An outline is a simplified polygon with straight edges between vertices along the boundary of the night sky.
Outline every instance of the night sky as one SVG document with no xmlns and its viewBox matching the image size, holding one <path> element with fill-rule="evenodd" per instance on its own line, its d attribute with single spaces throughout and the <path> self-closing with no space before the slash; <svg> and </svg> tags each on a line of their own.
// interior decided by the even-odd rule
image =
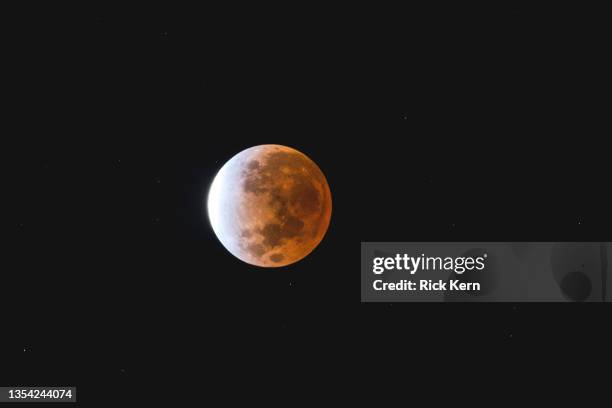
<svg viewBox="0 0 612 408">
<path fill-rule="evenodd" d="M 235 6 L 226 8 L 113 10 L 109 9 L 34 9 L 6 14 L 8 103 L 3 144 L 7 241 L 5 245 L 0 304 L 6 315 L 0 337 L 0 385 L 75 385 L 83 405 L 96 402 L 132 406 L 138 401 L 204 401 L 214 389 L 230 401 L 240 396 L 280 398 L 279 390 L 313 398 L 346 382 L 360 392 L 394 389 L 389 382 L 417 372 L 448 376 L 465 366 L 507 372 L 537 363 L 548 367 L 595 361 L 611 340 L 604 322 L 609 312 L 607 305 L 542 304 L 359 304 L 359 242 L 369 241 L 612 241 L 606 139 L 594 120 L 602 113 L 599 75 L 603 72 L 599 25 L 575 10 L 537 10 L 516 6 L 480 9 L 337 9 L 309 6 L 272 8 Z M 332 221 L 325 239 L 310 256 L 292 266 L 272 270 L 255 268 L 232 257 L 218 242 L 207 220 L 203 203 L 213 176 L 230 157 L 247 147 L 268 143 L 284 144 L 304 152 L 318 164 L 329 181 L 333 199 Z M 174 386 L 191 390 L 176 396 Z"/>
</svg>

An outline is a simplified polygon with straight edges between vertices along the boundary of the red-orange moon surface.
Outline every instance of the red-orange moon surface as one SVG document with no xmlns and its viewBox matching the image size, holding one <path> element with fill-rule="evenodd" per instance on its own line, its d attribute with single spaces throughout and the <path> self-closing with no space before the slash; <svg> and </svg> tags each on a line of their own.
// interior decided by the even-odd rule
<svg viewBox="0 0 612 408">
<path fill-rule="evenodd" d="M 324 174 L 312 160 L 297 150 L 281 145 L 261 145 L 246 149 L 231 158 L 217 173 L 210 188 L 207 200 L 208 215 L 214 232 L 225 248 L 236 257 L 250 264 L 265 267 L 280 267 L 299 261 L 313 251 L 323 238 L 329 226 L 332 208 L 331 192 Z"/>
</svg>

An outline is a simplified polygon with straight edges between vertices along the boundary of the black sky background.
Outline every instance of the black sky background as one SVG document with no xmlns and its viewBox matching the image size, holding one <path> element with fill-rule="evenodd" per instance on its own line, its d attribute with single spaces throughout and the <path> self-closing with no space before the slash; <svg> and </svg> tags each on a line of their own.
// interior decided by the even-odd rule
<svg viewBox="0 0 612 408">
<path fill-rule="evenodd" d="M 123 398 L 124 403 L 160 398 L 198 401 L 193 392 L 227 391 L 224 397 L 279 395 L 279 388 L 315 398 L 322 390 L 339 390 L 340 380 L 377 390 L 370 377 L 402 378 L 425 372 L 449 374 L 474 364 L 465 357 L 442 357 L 455 349 L 469 354 L 483 372 L 593 362 L 609 342 L 606 305 L 536 304 L 359 304 L 358 259 L 359 241 L 608 241 L 612 239 L 605 137 L 594 119 L 603 113 L 601 82 L 603 54 L 595 14 L 571 9 L 536 9 L 519 6 L 465 9 L 449 8 L 345 9 L 259 6 L 189 9 L 149 8 L 135 10 L 87 9 L 39 9 L 5 15 L 8 76 L 5 176 L 9 206 L 5 219 L 8 232 L 1 303 L 6 318 L 0 341 L 0 383 L 8 385 L 76 385 L 83 405 Z M 277 270 L 260 270 L 234 259 L 216 240 L 202 207 L 211 178 L 227 159 L 247 147 L 266 143 L 286 144 L 305 153 L 319 165 L 328 179 L 334 200 L 331 226 L 322 244 L 302 262 Z M 183 386 L 193 391 L 176 396 L 166 385 Z M 393 361 L 383 356 L 386 350 L 395 352 Z"/>
</svg>

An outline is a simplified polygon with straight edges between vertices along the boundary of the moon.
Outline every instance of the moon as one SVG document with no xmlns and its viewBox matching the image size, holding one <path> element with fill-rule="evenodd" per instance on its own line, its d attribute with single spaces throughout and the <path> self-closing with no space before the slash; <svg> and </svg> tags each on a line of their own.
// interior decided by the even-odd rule
<svg viewBox="0 0 612 408">
<path fill-rule="evenodd" d="M 208 194 L 207 209 L 210 222 L 216 235 L 225 248 L 236 257 L 247 263 L 263 267 L 281 267 L 297 262 L 313 251 L 322 240 L 328 228 L 331 217 L 332 202 L 330 189 L 324 174 L 312 160 L 301 152 L 286 146 L 269 144 L 252 147 L 242 151 L 225 163 L 214 178 Z"/>
</svg>

